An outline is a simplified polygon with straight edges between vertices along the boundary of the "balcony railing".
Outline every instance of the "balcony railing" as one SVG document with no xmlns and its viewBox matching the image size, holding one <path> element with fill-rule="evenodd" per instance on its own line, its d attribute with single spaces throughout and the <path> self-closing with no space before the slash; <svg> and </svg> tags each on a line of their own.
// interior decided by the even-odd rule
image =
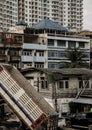
<svg viewBox="0 0 92 130">
<path fill-rule="evenodd" d="M 62 92 L 60 91 L 56 92 L 55 96 L 52 90 L 52 92 L 47 90 L 48 89 L 44 89 L 44 91 L 41 91 L 40 89 L 40 93 L 45 97 L 50 97 L 54 99 L 55 98 L 75 98 L 78 92 L 78 90 L 76 89 L 71 89 L 63 90 Z"/>
<path fill-rule="evenodd" d="M 72 38 L 76 38 L 85 39 L 89 40 L 89 37 L 78 36 L 77 34 L 71 35 L 67 34 L 67 32 L 63 33 L 65 34 L 60 34 L 52 33 L 48 33 L 48 36 L 54 36 L 61 37 L 65 37 L 68 38 L 66 37 Z"/>
<path fill-rule="evenodd" d="M 1 42 L 0 45 L 0 47 L 5 47 L 3 48 L 10 47 L 22 48 L 22 43 L 9 43 Z"/>
<path fill-rule="evenodd" d="M 46 50 L 47 48 L 47 46 L 39 43 L 40 44 L 28 43 L 30 44 L 24 43 L 23 45 L 23 49 L 31 49 L 42 50 Z"/>
<path fill-rule="evenodd" d="M 22 57 L 21 57 L 23 62 L 45 62 L 46 60 L 47 59 L 43 56 L 44 57 L 40 56 L 42 57 L 34 56 L 29 56 L 31 55 L 28 56 L 22 55 Z"/>
<path fill-rule="evenodd" d="M 10 56 L 10 61 L 21 61 L 21 57 L 19 56 Z"/>
</svg>

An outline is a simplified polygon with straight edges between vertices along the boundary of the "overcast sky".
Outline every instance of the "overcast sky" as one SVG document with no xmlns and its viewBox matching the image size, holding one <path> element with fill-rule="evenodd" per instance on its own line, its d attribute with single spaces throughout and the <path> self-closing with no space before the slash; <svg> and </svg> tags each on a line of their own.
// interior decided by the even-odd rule
<svg viewBox="0 0 92 130">
<path fill-rule="evenodd" d="M 84 18 L 83 23 L 84 21 L 83 29 L 90 30 L 92 31 L 92 0 L 83 0 L 84 2 L 84 8 L 83 6 L 84 10 Z"/>
</svg>

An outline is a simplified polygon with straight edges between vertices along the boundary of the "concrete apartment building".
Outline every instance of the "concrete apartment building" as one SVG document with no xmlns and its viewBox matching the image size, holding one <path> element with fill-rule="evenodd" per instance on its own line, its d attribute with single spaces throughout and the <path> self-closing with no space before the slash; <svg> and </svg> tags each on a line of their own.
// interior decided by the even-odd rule
<svg viewBox="0 0 92 130">
<path fill-rule="evenodd" d="M 0 63 L 10 64 L 18 68 L 22 67 L 21 66 L 21 58 L 22 50 L 23 38 L 23 34 L 13 33 L 6 32 L 4 33 L 5 32 L 0 32 Z"/>
<path fill-rule="evenodd" d="M 29 38 L 30 36 L 28 43 L 26 39 L 29 37 L 27 36 L 24 38 L 23 48 L 22 57 L 21 55 L 22 68 L 36 67 L 37 68 L 47 68 L 48 66 L 48 55 L 47 50 L 47 46 L 48 45 L 38 42 L 42 39 L 43 35 L 35 36 L 37 35 L 33 36 L 35 35 L 30 35 Z"/>
<path fill-rule="evenodd" d="M 23 68 L 28 67 L 45 68 L 60 68 L 64 67 L 64 63 L 66 63 L 70 61 L 65 57 L 65 53 L 66 53 L 68 48 L 77 47 L 79 47 L 82 52 L 86 54 L 86 57 L 82 60 L 85 60 L 90 67 L 90 39 L 86 37 L 78 36 L 74 34 L 75 35 L 69 35 L 69 32 L 68 34 L 67 29 L 56 23 L 48 19 L 44 19 L 46 20 L 43 20 L 38 23 L 33 25 L 32 27 L 28 28 L 25 29 L 24 36 L 23 51 L 22 58 Z"/>
<path fill-rule="evenodd" d="M 15 27 L 10 28 L 9 32 L 5 33 L 0 33 L 0 39 L 1 37 L 0 44 L 1 55 L 1 59 L 0 63 L 8 63 L 13 65 L 17 67 L 18 68 L 27 68 L 31 67 L 40 68 L 63 68 L 66 63 L 69 62 L 65 55 L 69 47 L 70 48 L 75 47 L 79 47 L 82 52 L 86 54 L 86 57 L 82 60 L 87 62 L 86 63 L 89 67 L 90 65 L 90 39 L 86 37 L 78 36 L 74 34 L 75 35 L 70 35 L 66 28 L 56 23 L 49 19 L 45 19 L 39 22 L 40 23 L 35 24 L 29 28 L 30 27 L 26 27 L 26 23 L 22 21 L 17 23 L 16 27 L 14 28 Z M 7 39 L 9 40 L 11 41 L 7 41 Z"/>
<path fill-rule="evenodd" d="M 28 25 L 33 25 L 33 24 L 38 22 L 43 19 L 48 18 L 55 21 L 56 22 L 60 23 L 63 26 L 67 28 L 71 31 L 78 31 L 82 30 L 83 20 L 83 0 L 19 0 L 19 4 L 18 2 L 19 8 L 18 7 L 19 11 L 19 20 L 26 20 L 24 21 L 28 23 Z"/>
<path fill-rule="evenodd" d="M 15 24 L 18 20 L 18 0 L 0 0 L 0 31 L 7 31 L 8 28 L 12 26 L 15 26 Z"/>
<path fill-rule="evenodd" d="M 90 69 L 92 69 L 92 31 L 83 31 L 79 33 L 79 35 L 85 37 L 85 36 L 90 38 Z"/>
</svg>

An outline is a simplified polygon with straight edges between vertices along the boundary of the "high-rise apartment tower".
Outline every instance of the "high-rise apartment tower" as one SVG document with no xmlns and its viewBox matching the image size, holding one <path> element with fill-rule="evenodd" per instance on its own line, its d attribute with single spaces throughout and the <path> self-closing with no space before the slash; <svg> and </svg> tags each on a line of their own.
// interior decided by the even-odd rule
<svg viewBox="0 0 92 130">
<path fill-rule="evenodd" d="M 24 21 L 28 23 L 28 25 L 32 25 L 32 24 L 36 23 L 45 18 L 48 18 L 55 21 L 56 22 L 60 23 L 62 26 L 66 27 L 70 30 L 74 31 L 78 31 L 82 30 L 83 20 L 83 0 L 19 0 L 19 20 L 26 20 Z"/>
<path fill-rule="evenodd" d="M 8 28 L 15 25 L 18 20 L 18 0 L 0 0 L 0 31 L 7 31 Z"/>
</svg>

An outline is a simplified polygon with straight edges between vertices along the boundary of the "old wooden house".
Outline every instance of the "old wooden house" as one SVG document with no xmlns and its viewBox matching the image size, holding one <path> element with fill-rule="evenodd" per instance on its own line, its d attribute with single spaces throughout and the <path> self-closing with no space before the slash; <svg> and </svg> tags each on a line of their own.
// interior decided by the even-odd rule
<svg viewBox="0 0 92 130">
<path fill-rule="evenodd" d="M 82 68 L 72 68 L 54 69 L 43 69 L 29 68 L 21 71 L 21 73 L 25 76 L 38 92 L 42 94 L 47 101 L 55 108 L 58 113 L 59 111 L 60 117 L 62 113 L 63 114 L 67 114 L 65 113 L 69 112 L 69 107 L 68 103 L 72 101 L 78 97 L 78 95 L 81 91 L 82 90 L 86 89 L 90 91 L 92 88 L 92 71 L 88 69 Z"/>
</svg>

